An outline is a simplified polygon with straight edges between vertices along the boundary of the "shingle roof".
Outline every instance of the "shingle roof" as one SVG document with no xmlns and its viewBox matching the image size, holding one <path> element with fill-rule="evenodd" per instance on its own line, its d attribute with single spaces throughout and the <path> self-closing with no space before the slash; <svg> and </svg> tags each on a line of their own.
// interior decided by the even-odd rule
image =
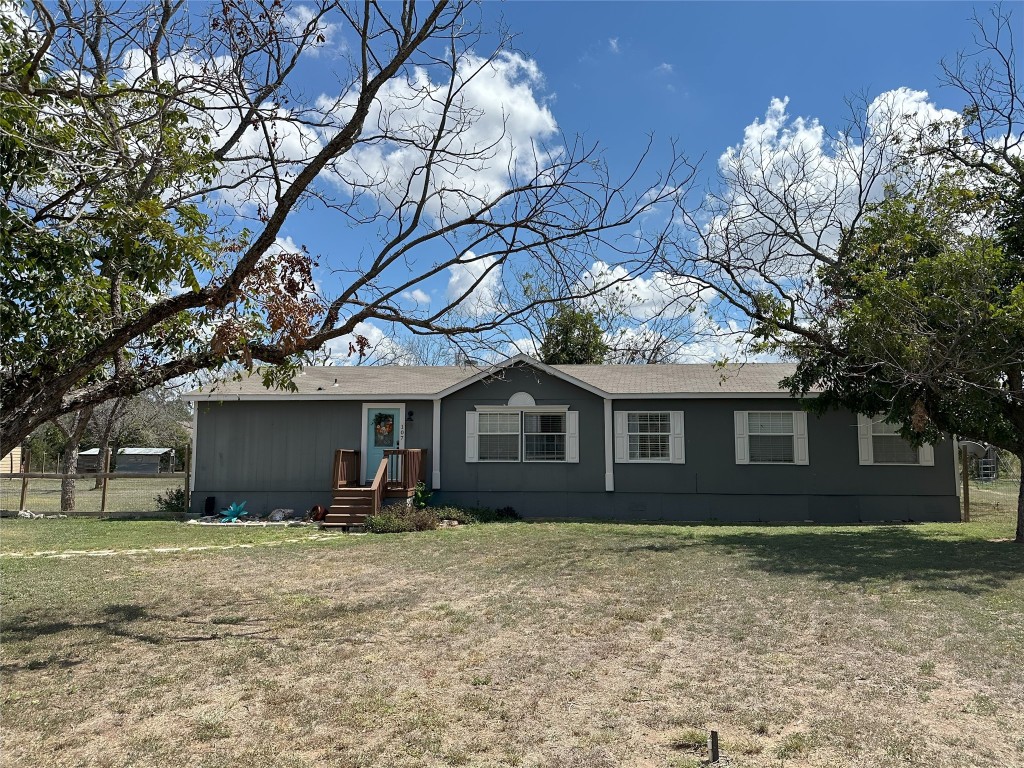
<svg viewBox="0 0 1024 768">
<path fill-rule="evenodd" d="M 122 448 L 117 451 L 117 455 L 162 455 L 173 450 L 170 448 L 154 448 L 139 447 L 135 448 Z M 79 452 L 79 456 L 94 456 L 99 454 L 99 448 L 84 450 Z"/>
<path fill-rule="evenodd" d="M 747 363 L 722 367 L 711 364 L 613 365 L 573 365 L 553 366 L 560 371 L 611 394 L 734 393 L 774 393 L 780 390 L 779 381 L 795 372 L 795 365 L 782 363 Z"/>
<path fill-rule="evenodd" d="M 225 381 L 205 386 L 189 395 L 227 395 L 276 395 L 287 397 L 292 394 L 334 396 L 357 395 L 375 396 L 414 395 L 433 395 L 477 373 L 478 369 L 460 366 L 330 366 L 326 367 L 305 367 L 300 374 L 294 377 L 295 392 L 266 388 L 260 376 L 254 375 L 238 381 Z"/>
<path fill-rule="evenodd" d="M 218 399 L 238 396 L 284 398 L 295 395 L 324 398 L 361 396 L 374 398 L 405 396 L 430 397 L 481 374 L 481 369 L 470 366 L 340 366 L 336 367 L 307 367 L 294 378 L 295 392 L 265 388 L 260 376 L 251 376 L 238 381 L 226 381 L 206 386 L 188 395 L 197 399 Z M 632 365 L 577 365 L 551 366 L 557 371 L 609 394 L 708 394 L 780 393 L 779 381 L 794 372 L 795 365 L 778 363 L 748 363 L 721 367 L 709 364 Z"/>
</svg>

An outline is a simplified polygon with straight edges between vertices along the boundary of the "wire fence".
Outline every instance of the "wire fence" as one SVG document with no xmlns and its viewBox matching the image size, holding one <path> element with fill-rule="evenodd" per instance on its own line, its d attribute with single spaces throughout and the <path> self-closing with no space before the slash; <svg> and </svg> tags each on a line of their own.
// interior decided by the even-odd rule
<svg viewBox="0 0 1024 768">
<path fill-rule="evenodd" d="M 0 474 L 0 510 L 11 512 L 26 510 L 38 514 L 103 515 L 122 513 L 170 513 L 184 508 L 186 472 L 149 475 L 120 473 L 74 475 L 75 501 L 73 510 L 61 510 L 61 485 L 66 475 L 33 473 L 21 474 Z"/>
<path fill-rule="evenodd" d="M 1011 513 L 1016 511 L 1021 480 L 1021 468 L 1020 461 L 1010 453 L 1003 451 L 991 451 L 983 458 L 970 457 L 968 465 L 970 512 L 972 519 L 979 513 Z"/>
</svg>

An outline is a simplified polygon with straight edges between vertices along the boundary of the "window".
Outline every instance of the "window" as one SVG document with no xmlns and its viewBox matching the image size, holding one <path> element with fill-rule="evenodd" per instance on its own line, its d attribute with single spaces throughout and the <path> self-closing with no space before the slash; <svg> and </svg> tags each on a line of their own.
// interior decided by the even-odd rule
<svg viewBox="0 0 1024 768">
<path fill-rule="evenodd" d="M 614 415 L 614 460 L 620 463 L 685 463 L 684 444 L 683 411 L 617 411 Z"/>
<path fill-rule="evenodd" d="M 793 463 L 795 459 L 793 412 L 748 412 L 749 454 L 749 463 Z"/>
<path fill-rule="evenodd" d="M 872 421 L 872 446 L 873 464 L 920 464 L 919 451 L 908 443 L 899 433 L 899 426 L 881 421 Z"/>
<path fill-rule="evenodd" d="M 477 410 L 466 412 L 466 462 L 556 462 L 579 463 L 579 413 L 562 408 L 557 410 L 552 406 L 543 406 L 515 408 L 508 406 L 478 406 Z"/>
<path fill-rule="evenodd" d="M 566 461 L 566 413 L 535 413 L 525 412 L 523 416 L 524 461 Z"/>
<path fill-rule="evenodd" d="M 479 461 L 519 461 L 520 412 L 510 413 L 482 413 L 478 415 L 479 421 Z"/>
<path fill-rule="evenodd" d="M 809 464 L 806 413 L 799 411 L 736 411 L 735 417 L 736 460 L 738 464 L 791 464 L 804 465 Z"/>
<path fill-rule="evenodd" d="M 859 455 L 861 465 L 911 465 L 934 466 L 934 446 L 925 444 L 919 448 L 913 448 L 899 433 L 899 425 L 886 423 L 883 416 L 874 416 L 858 415 Z"/>
<path fill-rule="evenodd" d="M 671 431 L 670 414 L 667 412 L 627 413 L 628 455 L 630 461 L 670 461 L 670 437 Z"/>
</svg>

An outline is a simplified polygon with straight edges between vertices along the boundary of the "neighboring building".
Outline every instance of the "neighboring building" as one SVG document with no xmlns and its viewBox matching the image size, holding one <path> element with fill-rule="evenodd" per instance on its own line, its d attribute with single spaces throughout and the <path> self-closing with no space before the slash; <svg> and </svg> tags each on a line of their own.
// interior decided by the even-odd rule
<svg viewBox="0 0 1024 768">
<path fill-rule="evenodd" d="M 119 449 L 112 461 L 114 471 L 121 473 L 154 474 L 173 469 L 174 449 L 168 448 L 127 447 Z M 80 451 L 77 468 L 80 473 L 101 472 L 99 448 Z M 169 457 L 166 466 L 163 460 L 165 456 Z"/>
<path fill-rule="evenodd" d="M 7 454 L 0 459 L 0 473 L 18 473 L 22 472 L 22 447 L 16 446 Z"/>
<path fill-rule="evenodd" d="M 188 395 L 195 403 L 193 511 L 202 510 L 206 496 L 215 497 L 218 508 L 243 499 L 254 512 L 281 507 L 306 510 L 315 504 L 370 504 L 353 499 L 366 490 L 352 487 L 372 482 L 385 451 L 415 450 L 436 503 L 513 508 L 525 518 L 592 519 L 627 521 L 813 521 L 821 523 L 896 520 L 958 521 L 960 515 L 952 440 L 914 450 L 887 425 L 843 410 L 813 416 L 777 384 L 794 369 L 786 364 L 706 365 L 544 365 L 522 354 L 493 368 L 403 366 L 306 368 L 295 378 L 296 392 L 264 389 L 259 378 L 223 383 Z"/>
</svg>

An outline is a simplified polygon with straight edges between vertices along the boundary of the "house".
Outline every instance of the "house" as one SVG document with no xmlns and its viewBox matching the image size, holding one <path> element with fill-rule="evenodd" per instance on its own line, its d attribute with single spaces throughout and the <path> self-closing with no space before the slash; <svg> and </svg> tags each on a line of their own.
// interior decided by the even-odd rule
<svg viewBox="0 0 1024 768">
<path fill-rule="evenodd" d="M 896 520 L 959 520 L 954 447 L 950 439 L 914 450 L 886 423 L 840 410 L 814 416 L 778 384 L 794 367 L 785 364 L 705 365 L 545 365 L 523 354 L 484 370 L 458 366 L 306 367 L 295 378 L 295 391 L 266 390 L 258 376 L 194 391 L 193 510 L 202 510 L 209 496 L 217 508 L 243 499 L 253 511 L 332 504 L 328 522 L 353 525 L 391 496 L 408 497 L 419 479 L 434 491 L 433 503 L 512 508 L 526 518 L 638 521 L 813 521 L 823 523 Z"/>
<path fill-rule="evenodd" d="M 119 449 L 112 459 L 113 471 L 120 473 L 156 474 L 162 471 L 163 457 L 168 456 L 167 471 L 172 471 L 174 458 L 174 450 L 170 448 L 150 447 L 129 447 Z M 80 451 L 77 469 L 81 473 L 101 472 L 99 448 Z"/>
</svg>

